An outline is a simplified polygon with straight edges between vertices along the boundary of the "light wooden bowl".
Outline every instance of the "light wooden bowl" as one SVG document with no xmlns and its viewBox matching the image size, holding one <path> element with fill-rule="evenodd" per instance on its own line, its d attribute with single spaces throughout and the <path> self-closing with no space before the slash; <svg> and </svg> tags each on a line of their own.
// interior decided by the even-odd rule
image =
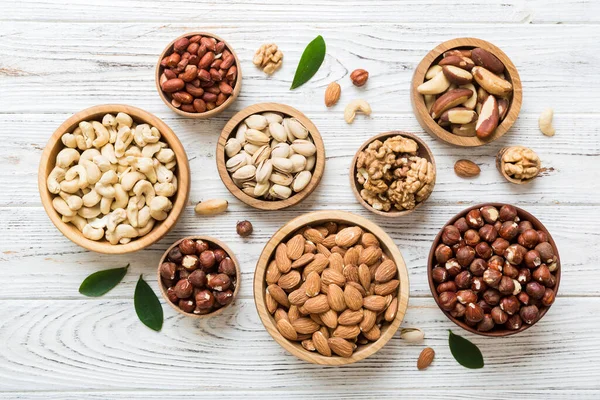
<svg viewBox="0 0 600 400">
<path fill-rule="evenodd" d="M 242 82 L 242 72 L 240 63 L 236 53 L 230 45 L 224 40 L 215 34 L 204 32 L 188 32 L 174 39 L 162 52 L 158 60 L 155 71 L 155 82 L 158 93 L 163 101 L 171 110 L 180 115 L 188 118 L 207 119 L 217 115 L 230 106 L 237 98 L 241 90 Z M 163 58 L 173 52 L 173 46 L 176 41 L 182 38 L 188 38 L 197 35 L 201 35 L 215 38 L 218 41 L 223 41 L 225 44 L 227 49 L 231 52 L 235 59 L 235 64 L 237 67 L 237 74 L 236 83 L 232 95 L 222 104 L 212 110 L 208 110 L 202 113 L 189 113 L 173 106 L 165 94 L 160 85 L 160 77 L 164 69 L 160 64 Z"/>
<path fill-rule="evenodd" d="M 522 84 L 516 67 L 505 53 L 498 47 L 484 40 L 473 38 L 457 38 L 442 43 L 429 52 L 418 65 L 413 76 L 411 86 L 411 101 L 414 113 L 419 123 L 430 135 L 450 144 L 466 147 L 480 146 L 491 142 L 503 136 L 513 125 L 519 114 L 522 102 Z M 504 119 L 489 138 L 482 140 L 477 137 L 464 137 L 458 136 L 440 126 L 431 117 L 425 105 L 423 95 L 418 93 L 417 87 L 424 82 L 426 73 L 430 66 L 441 59 L 444 52 L 453 49 L 470 49 L 480 47 L 494 54 L 505 65 L 505 78 L 513 84 L 513 93 L 508 112 Z"/>
<path fill-rule="evenodd" d="M 229 247 L 219 240 L 209 236 L 189 236 L 178 240 L 169 247 L 163 254 L 158 264 L 157 275 L 159 289 L 163 297 L 168 304 L 179 313 L 186 316 L 199 319 L 216 316 L 222 313 L 227 308 L 233 304 L 238 294 L 241 282 L 241 275 L 239 263 L 237 259 Z M 184 312 L 184 311 L 170 301 L 167 294 L 167 289 L 162 280 L 160 273 L 160 267 L 167 257 L 170 251 L 181 243 L 184 239 L 202 240 L 220 248 L 224 250 L 234 263 L 236 270 L 236 276 L 235 287 L 231 303 L 218 309 L 211 313 L 202 315 Z"/>
<path fill-rule="evenodd" d="M 264 210 L 277 210 L 293 206 L 301 202 L 312 193 L 320 182 L 324 172 L 326 158 L 324 145 L 320 134 L 316 126 L 301 112 L 287 105 L 275 103 L 261 103 L 249 106 L 234 115 L 227 123 L 223 129 L 218 141 L 216 151 L 216 156 L 217 168 L 220 176 L 227 189 L 237 198 L 248 205 L 257 209 Z M 268 111 L 278 112 L 296 118 L 308 129 L 310 136 L 313 140 L 316 147 L 316 161 L 315 166 L 312 172 L 312 178 L 307 186 L 301 191 L 292 195 L 288 199 L 271 201 L 255 198 L 246 194 L 239 188 L 235 184 L 226 168 L 225 149 L 225 144 L 230 137 L 235 136 L 236 128 L 244 119 L 250 115 Z"/>
<path fill-rule="evenodd" d="M 59 126 L 50 138 L 42 154 L 38 174 L 38 186 L 42 203 L 53 224 L 70 240 L 86 249 L 105 254 L 125 254 L 143 249 L 158 241 L 173 228 L 180 216 L 187 202 L 190 184 L 190 174 L 187 156 L 181 143 L 173 131 L 159 118 L 143 110 L 132 106 L 111 104 L 95 106 L 76 113 Z M 165 221 L 158 222 L 148 234 L 129 243 L 114 245 L 105 240 L 96 241 L 85 238 L 79 230 L 71 224 L 63 222 L 60 215 L 52 206 L 53 195 L 47 190 L 46 180 L 55 165 L 57 153 L 64 148 L 61 137 L 64 133 L 73 131 L 81 121 L 94 120 L 101 120 L 104 115 L 108 113 L 116 114 L 121 111 L 128 114 L 138 123 L 147 123 L 155 127 L 160 131 L 161 137 L 175 153 L 177 162 L 176 173 L 178 184 L 178 189 L 172 202 L 173 207 Z"/>
<path fill-rule="evenodd" d="M 501 175 L 509 182 L 515 184 L 526 184 L 534 180 L 537 176 L 526 180 L 516 179 L 508 175 L 504 170 L 505 162 L 501 159 L 506 151 L 511 148 L 519 148 L 528 149 L 523 146 L 511 146 L 509 147 L 505 147 L 499 150 L 496 157 L 496 166 Z M 537 166 L 539 170 L 541 166 L 541 161 L 539 161 Z"/>
<path fill-rule="evenodd" d="M 419 203 L 412 209 L 408 210 L 384 211 L 375 209 L 370 205 L 361 197 L 360 192 L 362 185 L 359 184 L 356 177 L 357 171 L 356 165 L 357 163 L 359 153 L 365 149 L 366 149 L 369 144 L 376 140 L 384 141 L 387 138 L 399 135 L 415 140 L 419 146 L 418 155 L 423 158 L 427 159 L 432 164 L 437 177 L 436 164 L 433 154 L 425 142 L 416 135 L 411 133 L 400 131 L 390 131 L 373 136 L 361 145 L 354 157 L 350 166 L 349 172 L 350 184 L 353 192 L 356 198 L 363 207 L 376 214 L 379 215 L 392 218 L 400 217 L 411 213 L 422 205 L 427 199 Z"/>
<path fill-rule="evenodd" d="M 268 333 L 286 350 L 300 359 L 316 364 L 327 365 L 344 365 L 356 362 L 373 355 L 388 342 L 400 326 L 408 306 L 409 288 L 408 272 L 402 256 L 394 241 L 378 226 L 369 220 L 354 214 L 346 212 L 329 210 L 308 213 L 291 220 L 275 233 L 265 246 L 257 263 L 254 278 L 254 294 L 255 304 L 260 318 Z M 389 324 L 381 326 L 381 337 L 375 342 L 360 347 L 348 358 L 341 357 L 334 355 L 329 357 L 305 350 L 299 343 L 290 341 L 282 336 L 277 329 L 273 318 L 266 307 L 265 298 L 266 283 L 265 278 L 267 266 L 274 255 L 277 245 L 288 239 L 299 229 L 308 225 L 316 225 L 330 221 L 349 225 L 358 226 L 375 235 L 380 242 L 383 252 L 393 260 L 397 265 L 400 284 L 398 291 L 398 311 L 395 319 Z"/>
<path fill-rule="evenodd" d="M 494 328 L 492 331 L 482 332 L 451 316 L 449 312 L 445 311 L 440 307 L 440 309 L 446 316 L 450 320 L 460 327 L 472 333 L 483 336 L 496 337 L 501 337 L 513 335 L 521 332 L 525 330 L 539 322 L 552 305 L 545 307 L 540 307 L 538 319 L 531 325 L 523 323 L 520 329 L 514 330 Z M 534 229 L 543 231 L 547 234 L 549 243 L 553 246 L 557 260 L 558 269 L 554 273 L 556 277 L 556 285 L 553 287 L 555 294 L 558 293 L 562 269 L 557 246 L 550 233 L 542 223 L 538 219 L 528 212 L 518 207 L 515 207 L 520 218 L 531 222 Z M 442 227 L 433 242 L 428 258 L 428 266 L 427 266 L 429 286 L 433 297 L 439 307 L 439 298 L 432 275 L 432 271 L 436 264 L 435 259 L 435 249 L 441 242 L 443 227 Z M 458 219 L 467 215 L 469 211 L 486 206 L 493 206 L 500 209 L 505 203 L 484 203 L 478 205 L 472 206 L 464 210 L 457 214 L 443 226 L 454 224 Z"/>
</svg>

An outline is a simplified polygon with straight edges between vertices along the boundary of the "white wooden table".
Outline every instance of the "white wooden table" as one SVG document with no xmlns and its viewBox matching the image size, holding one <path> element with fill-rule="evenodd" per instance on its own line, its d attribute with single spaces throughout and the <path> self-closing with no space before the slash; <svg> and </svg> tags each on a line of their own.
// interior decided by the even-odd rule
<svg viewBox="0 0 600 400">
<path fill-rule="evenodd" d="M 600 212 L 600 125 L 600 44 L 600 3 L 594 0 L 464 1 L 451 5 L 447 0 L 377 1 L 309 0 L 297 4 L 281 0 L 191 1 L 91 0 L 4 0 L 0 2 L 0 276 L 0 398 L 72 399 L 93 398 L 248 398 L 363 398 L 392 396 L 396 398 L 598 398 L 600 394 Z M 255 263 L 265 242 L 284 222 L 307 211 L 336 208 L 361 214 L 380 224 L 396 241 L 410 270 L 411 301 L 403 326 L 417 326 L 427 332 L 424 344 L 408 345 L 396 335 L 377 355 L 349 367 L 325 368 L 303 363 L 280 348 L 263 329 L 254 307 L 251 287 Z M 51 132 L 73 112 L 102 103 L 124 103 L 140 107 L 161 117 L 179 136 L 186 149 L 192 171 L 191 201 L 177 227 L 161 242 L 134 255 L 106 256 L 85 251 L 67 240 L 53 227 L 41 206 L 36 183 L 38 160 Z M 471 335 L 450 323 L 431 299 L 426 276 L 426 257 L 435 234 L 452 215 L 469 205 L 487 201 L 509 202 L 529 210 L 547 226 L 558 243 L 563 267 L 559 298 L 541 322 L 518 336 L 496 340 Z M 506 137 L 482 148 L 454 148 L 431 138 L 421 130 L 411 110 L 408 89 L 414 67 L 429 50 L 442 41 L 463 35 L 487 39 L 502 48 L 516 64 L 523 82 L 524 102 L 518 121 Z M 302 110 L 320 129 L 328 152 L 325 176 L 315 193 L 300 205 L 286 212 L 257 212 L 231 197 L 218 177 L 214 157 L 217 135 L 233 113 L 251 104 L 265 101 L 282 102 Z M 171 242 L 187 234 L 210 234 L 227 242 L 241 260 L 243 276 L 240 295 L 234 306 L 219 317 L 199 322 L 181 316 L 165 305 L 165 324 L 160 334 L 149 330 L 136 319 L 132 298 L 139 273 L 157 290 L 155 271 L 158 257 Z M 177 117 L 162 103 L 155 90 L 154 67 L 161 50 L 174 37 L 191 30 L 205 30 L 221 35 L 235 48 L 242 61 L 244 80 L 240 97 L 231 109 L 208 122 Z M 349 162 L 360 144 L 374 134 L 395 129 L 417 132 L 429 143 L 438 164 L 437 186 L 427 204 L 411 215 L 394 221 L 378 218 L 358 205 L 351 192 L 347 178 Z M 517 187 L 504 182 L 494 167 L 494 154 L 506 144 L 525 144 L 539 152 L 546 170 L 531 186 Z M 316 76 L 297 91 L 288 90 L 303 47 L 319 33 L 327 42 L 327 58 Z M 132 265 L 122 284 L 100 299 L 88 299 L 78 294 L 79 283 L 91 272 L 128 263 Z M 472 372 L 458 365 L 449 352 L 447 338 L 449 328 L 475 342 L 484 353 L 486 368 Z M 253 52 L 264 42 L 276 42 L 284 52 L 283 68 L 269 79 L 251 64 Z M 194 215 L 193 202 L 222 196 L 231 200 L 227 214 L 202 219 Z M 373 107 L 372 118 L 358 117 L 352 126 L 343 122 L 343 104 L 356 97 L 365 97 Z M 461 180 L 453 174 L 453 163 L 466 157 L 480 164 L 483 173 L 475 180 Z M 537 129 L 538 114 L 548 106 L 555 107 L 556 137 L 546 138 Z M 342 85 L 342 100 L 328 111 L 323 104 L 324 88 L 335 79 Z M 428 371 L 416 370 L 416 359 L 424 345 L 433 347 L 438 355 Z M 348 73 L 359 66 L 371 72 L 366 88 L 353 88 Z M 240 219 L 251 219 L 256 231 L 247 241 L 235 235 L 235 222 Z"/>
</svg>

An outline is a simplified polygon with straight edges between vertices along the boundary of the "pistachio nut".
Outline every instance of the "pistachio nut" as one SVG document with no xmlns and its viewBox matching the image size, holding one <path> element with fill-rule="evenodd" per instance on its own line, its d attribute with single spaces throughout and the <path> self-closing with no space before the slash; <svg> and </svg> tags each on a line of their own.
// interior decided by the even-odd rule
<svg viewBox="0 0 600 400">
<path fill-rule="evenodd" d="M 277 172 L 273 172 L 270 177 L 269 180 L 274 183 L 279 185 L 288 186 L 292 183 L 293 179 L 292 175 L 289 173 Z"/>
<path fill-rule="evenodd" d="M 243 148 L 249 155 L 253 155 L 261 146 L 256 145 L 248 143 L 246 144 L 245 144 Z"/>
<path fill-rule="evenodd" d="M 267 120 L 269 124 L 272 123 L 281 123 L 283 119 L 282 115 L 278 113 L 274 112 L 266 112 L 262 114 Z"/>
<path fill-rule="evenodd" d="M 263 161 L 268 159 L 271 155 L 271 149 L 268 145 L 264 145 L 258 150 L 253 154 L 251 162 L 252 165 L 257 165 Z"/>
<path fill-rule="evenodd" d="M 316 158 L 313 154 L 313 156 L 307 157 L 306 160 L 307 161 L 306 163 L 305 170 L 307 171 L 311 171 L 314 169 L 316 162 Z"/>
<path fill-rule="evenodd" d="M 292 172 L 293 167 L 293 163 L 291 159 L 285 158 L 276 157 L 271 159 L 273 164 L 273 169 L 280 172 Z"/>
<path fill-rule="evenodd" d="M 246 140 L 245 136 L 245 132 L 246 132 L 248 128 L 246 124 L 242 122 L 237 128 L 235 137 L 241 144 L 245 144 Z"/>
<path fill-rule="evenodd" d="M 294 179 L 292 184 L 292 188 L 294 192 L 299 192 L 303 190 L 308 184 L 312 178 L 312 173 L 308 171 L 303 171 L 299 173 L 298 173 Z"/>
<path fill-rule="evenodd" d="M 253 165 L 245 165 L 234 172 L 232 176 L 233 180 L 239 183 L 242 183 L 250 180 L 254 178 L 255 176 L 256 171 L 256 167 Z"/>
<path fill-rule="evenodd" d="M 316 153 L 316 146 L 311 142 L 307 140 L 297 139 L 292 142 L 291 148 L 294 152 L 302 155 L 306 157 L 310 157 Z"/>
<path fill-rule="evenodd" d="M 297 173 L 304 170 L 306 166 L 307 160 L 303 155 L 297 154 L 293 154 L 293 155 L 289 157 L 289 159 L 292 163 L 292 168 L 291 172 L 293 173 Z"/>
<path fill-rule="evenodd" d="M 247 153 L 239 153 L 228 160 L 227 159 L 226 165 L 226 169 L 231 173 L 248 164 L 247 159 Z"/>
<path fill-rule="evenodd" d="M 289 144 L 285 143 L 281 142 L 283 143 L 279 143 L 273 147 L 272 146 L 271 156 L 274 157 L 279 157 L 286 158 L 289 156 L 290 148 Z"/>
<path fill-rule="evenodd" d="M 246 141 L 249 143 L 254 145 L 261 146 L 268 144 L 270 141 L 270 139 L 268 135 L 264 133 L 259 130 L 253 129 L 248 129 L 245 134 Z"/>
<path fill-rule="evenodd" d="M 269 124 L 269 131 L 272 137 L 276 140 L 280 142 L 285 142 L 287 139 L 287 134 L 285 129 L 283 125 L 277 122 L 273 122 Z"/>
<path fill-rule="evenodd" d="M 257 197 L 259 197 L 263 196 L 268 193 L 271 186 L 270 182 L 266 181 L 261 183 L 262 182 L 257 183 L 253 190 L 253 195 Z"/>
<path fill-rule="evenodd" d="M 251 181 L 253 182 L 245 182 L 245 183 L 241 185 L 241 190 L 246 194 L 252 197 L 256 197 L 254 194 L 256 183 L 256 182 Z"/>
<path fill-rule="evenodd" d="M 279 199 L 285 199 L 289 198 L 292 193 L 292 190 L 287 186 L 280 185 L 278 184 L 274 184 L 269 190 L 269 194 L 273 197 Z"/>
<path fill-rule="evenodd" d="M 306 139 L 308 136 L 308 131 L 306 127 L 295 118 L 285 118 L 283 121 L 283 125 L 288 132 L 292 134 L 295 138 L 300 139 Z"/>
<path fill-rule="evenodd" d="M 271 160 L 266 160 L 261 162 L 258 166 L 256 170 L 256 174 L 255 174 L 257 182 L 260 183 L 268 182 L 273 170 L 273 165 Z"/>
<path fill-rule="evenodd" d="M 244 122 L 248 127 L 248 128 L 256 130 L 262 130 L 266 128 L 268 124 L 268 121 L 266 117 L 262 115 L 258 114 L 253 114 L 246 118 Z"/>
<path fill-rule="evenodd" d="M 242 147 L 241 142 L 240 142 L 235 138 L 231 138 L 226 142 L 225 147 L 225 152 L 228 157 L 232 157 L 236 155 L 241 151 Z"/>
</svg>

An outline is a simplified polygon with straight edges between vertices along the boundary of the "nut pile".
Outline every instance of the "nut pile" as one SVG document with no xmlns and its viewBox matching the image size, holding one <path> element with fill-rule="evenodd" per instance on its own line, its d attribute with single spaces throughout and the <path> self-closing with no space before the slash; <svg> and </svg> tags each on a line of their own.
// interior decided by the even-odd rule
<svg viewBox="0 0 600 400">
<path fill-rule="evenodd" d="M 514 146 L 505 148 L 500 151 L 498 157 L 501 164 L 502 172 L 514 179 L 524 181 L 530 180 L 536 177 L 540 171 L 541 163 L 540 159 L 534 151 L 528 148 L 520 146 Z"/>
<path fill-rule="evenodd" d="M 524 324 L 532 324 L 536 322 L 542 310 L 552 304 L 555 298 L 556 272 L 558 268 L 558 261 L 555 250 L 548 240 L 547 234 L 540 230 L 535 230 L 531 222 L 518 218 L 516 207 L 505 205 L 499 209 L 489 205 L 473 210 L 453 224 L 444 226 L 440 243 L 435 250 L 435 266 L 432 271 L 432 278 L 438 294 L 438 302 L 441 308 L 455 318 L 480 331 L 500 330 L 504 329 L 517 330 Z"/>
<path fill-rule="evenodd" d="M 87 239 L 98 240 L 104 238 L 112 244 L 125 244 L 136 238 L 144 236 L 153 229 L 155 222 L 165 220 L 172 207 L 171 199 L 177 191 L 177 181 L 174 171 L 176 167 L 176 155 L 161 138 L 160 130 L 147 124 L 136 124 L 128 114 L 118 112 L 117 116 L 108 113 L 99 121 L 81 121 L 72 133 L 64 133 L 61 140 L 65 147 L 57 154 L 55 166 L 47 178 L 47 187 L 50 193 L 58 195 L 52 201 L 53 208 L 61 214 L 63 222 L 69 222 L 78 228 Z"/>
<path fill-rule="evenodd" d="M 222 105 L 233 93 L 237 78 L 237 68 L 235 57 L 222 41 L 218 41 L 212 37 L 196 35 L 188 38 L 181 38 L 176 41 L 171 52 L 162 59 L 160 64 L 162 69 L 159 82 L 163 91 L 173 106 L 189 113 L 203 113 Z"/>
<path fill-rule="evenodd" d="M 238 278 L 234 262 L 224 250 L 214 244 L 201 240 L 185 239 L 169 251 L 165 261 L 159 267 L 162 283 L 166 289 L 167 297 L 171 303 L 179 307 L 183 312 L 201 315 L 212 313 L 218 309 L 227 305 L 232 302 Z"/>
<path fill-rule="evenodd" d="M 287 199 L 294 193 L 300 192 L 309 184 L 316 161 L 316 147 L 306 127 L 297 119 L 274 112 L 264 112 L 248 116 L 238 127 L 234 137 L 229 138 L 225 144 L 226 168 L 235 184 L 245 193 L 252 197 L 273 200 Z"/>
<path fill-rule="evenodd" d="M 439 125 L 456 135 L 470 137 L 476 136 L 481 139 L 485 139 L 491 136 L 499 124 L 505 117 L 509 109 L 513 89 L 512 85 L 504 76 L 505 66 L 498 58 L 488 51 L 481 48 L 475 48 L 471 50 L 463 49 L 455 49 L 445 52 L 442 59 L 436 64 L 431 66 L 425 75 L 426 81 L 417 87 L 417 91 L 424 96 L 425 105 L 432 118 L 437 121 Z"/>
<path fill-rule="evenodd" d="M 276 44 L 272 43 L 268 44 L 263 44 L 255 53 L 253 60 L 253 64 L 258 67 L 262 69 L 266 74 L 271 75 L 278 69 L 280 68 L 282 64 L 283 54 Z"/>
<path fill-rule="evenodd" d="M 363 199 L 376 210 L 389 211 L 393 208 L 400 210 L 407 210 L 412 209 L 419 203 L 426 200 L 432 192 L 435 182 L 435 170 L 431 162 L 424 158 L 418 156 L 418 145 L 416 141 L 399 135 L 387 138 L 384 142 L 376 140 L 369 144 L 366 149 L 359 153 L 357 159 L 357 172 L 356 176 L 358 183 L 363 186 L 359 193 Z"/>
<path fill-rule="evenodd" d="M 275 320 L 277 329 L 288 340 L 300 342 L 307 351 L 316 351 L 325 356 L 331 356 L 332 352 L 343 357 L 350 357 L 358 345 L 364 345 L 379 340 L 382 325 L 395 319 L 398 307 L 397 295 L 399 284 L 396 264 L 384 254 L 376 237 L 357 226 L 343 226 L 331 221 L 323 225 L 303 228 L 284 243 L 279 244 L 266 271 L 266 307 Z"/>
</svg>

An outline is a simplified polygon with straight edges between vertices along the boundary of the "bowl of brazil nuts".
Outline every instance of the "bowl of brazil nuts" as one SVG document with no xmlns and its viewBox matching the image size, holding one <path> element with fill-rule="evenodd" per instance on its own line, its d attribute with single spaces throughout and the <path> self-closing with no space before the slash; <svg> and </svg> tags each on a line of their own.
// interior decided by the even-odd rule
<svg viewBox="0 0 600 400">
<path fill-rule="evenodd" d="M 242 80 L 241 67 L 236 54 L 229 44 L 219 37 L 213 34 L 204 32 L 191 32 L 183 35 L 172 41 L 164 50 L 160 56 L 156 67 L 155 78 L 157 90 L 161 98 L 169 108 L 178 114 L 186 117 L 206 119 L 216 115 L 223 111 L 233 103 L 238 96 L 241 89 Z"/>
<path fill-rule="evenodd" d="M 561 274 L 560 256 L 553 238 L 541 222 L 527 211 L 510 205 L 498 203 L 487 203 L 470 207 L 453 217 L 437 235 L 432 245 L 428 260 L 428 278 L 431 291 L 436 302 L 449 319 L 464 329 L 483 336 L 507 336 L 524 331 L 541 319 L 553 303 L 559 286 Z"/>
<path fill-rule="evenodd" d="M 319 211 L 306 214 L 291 220 L 272 236 L 261 253 L 254 275 L 254 299 L 261 321 L 270 335 L 285 349 L 302 360 L 321 365 L 341 365 L 353 363 L 374 354 L 388 342 L 400 325 L 408 305 L 409 289 L 408 273 L 400 251 L 391 238 L 379 227 L 365 218 L 343 211 Z"/>
<path fill-rule="evenodd" d="M 484 145 L 501 137 L 511 128 L 518 116 L 522 101 L 522 86 L 516 67 L 504 52 L 496 46 L 484 40 L 473 38 L 458 38 L 441 43 L 428 53 L 415 69 L 411 85 L 411 101 L 415 115 L 421 126 L 432 136 L 454 145 L 467 147 Z"/>
<path fill-rule="evenodd" d="M 265 210 L 277 210 L 296 205 L 312 193 L 319 183 L 323 175 L 325 164 L 325 150 L 321 136 L 316 126 L 301 112 L 289 106 L 275 103 L 262 103 L 250 106 L 235 114 L 224 127 L 217 144 L 216 157 L 218 171 L 222 181 L 230 192 L 241 201 L 255 208 Z"/>
<path fill-rule="evenodd" d="M 190 183 L 187 156 L 183 147 L 175 134 L 162 120 L 143 110 L 125 105 L 100 105 L 78 112 L 65 121 L 52 135 L 42 155 L 38 173 L 38 185 L 42 203 L 53 224 L 68 238 L 84 248 L 101 253 L 120 254 L 136 251 L 157 242 L 176 224 L 187 201 Z"/>
<path fill-rule="evenodd" d="M 353 193 L 362 206 L 374 213 L 388 217 L 399 217 L 410 213 L 423 204 L 429 197 L 434 187 L 436 179 L 436 167 L 433 155 L 426 143 L 415 134 L 397 131 L 391 131 L 374 136 L 361 145 L 350 165 L 350 182 Z"/>
<path fill-rule="evenodd" d="M 198 318 L 211 317 L 219 314 L 234 301 L 239 291 L 240 275 L 239 263 L 230 249 L 223 243 L 217 239 L 206 236 L 190 236 L 177 241 L 165 251 L 158 264 L 158 274 L 159 288 L 166 301 L 178 312 L 184 315 Z"/>
</svg>

